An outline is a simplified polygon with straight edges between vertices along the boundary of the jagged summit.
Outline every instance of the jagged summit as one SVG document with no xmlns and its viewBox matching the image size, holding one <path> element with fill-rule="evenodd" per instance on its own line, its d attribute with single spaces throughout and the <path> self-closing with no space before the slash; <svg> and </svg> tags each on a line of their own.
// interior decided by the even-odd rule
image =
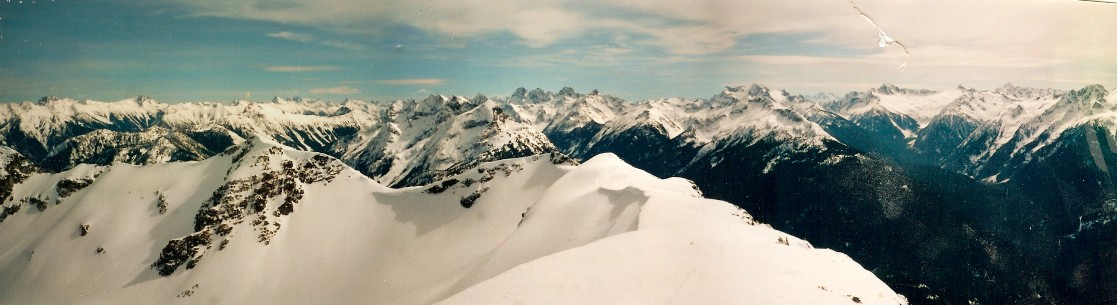
<svg viewBox="0 0 1117 305">
<path fill-rule="evenodd" d="M 41 105 L 45 105 L 56 101 L 62 100 L 62 98 L 55 96 L 44 96 L 38 100 L 37 104 Z"/>
<path fill-rule="evenodd" d="M 924 89 L 915 89 L 903 88 L 893 84 L 889 83 L 885 83 L 878 87 L 870 89 L 868 92 L 883 95 L 924 95 L 931 94 L 935 93 L 935 91 Z M 966 88 L 960 86 L 955 90 L 963 90 Z"/>
<path fill-rule="evenodd" d="M 729 96 L 739 96 L 743 93 L 752 96 L 761 96 L 769 94 L 769 89 L 763 85 L 754 83 L 749 85 L 730 86 L 726 86 L 722 93 L 723 94 Z"/>
<path fill-rule="evenodd" d="M 885 83 L 876 89 L 876 92 L 884 94 L 893 94 L 897 93 L 901 91 L 901 89 L 895 85 L 889 83 Z"/>
<path fill-rule="evenodd" d="M 1090 85 L 1078 90 L 1072 90 L 1068 92 L 1066 100 L 1091 101 L 1096 102 L 1104 102 L 1109 91 L 1099 84 L 1093 84 L 1095 85 Z"/>
<path fill-rule="evenodd" d="M 578 93 L 574 91 L 574 89 L 570 87 L 563 87 L 558 93 L 559 96 L 570 97 L 577 97 Z"/>
</svg>

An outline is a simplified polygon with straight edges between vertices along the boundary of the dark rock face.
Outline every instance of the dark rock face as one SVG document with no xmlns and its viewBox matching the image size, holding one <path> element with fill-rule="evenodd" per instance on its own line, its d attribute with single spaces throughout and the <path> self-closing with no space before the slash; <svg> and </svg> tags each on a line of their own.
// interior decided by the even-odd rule
<svg viewBox="0 0 1117 305">
<path fill-rule="evenodd" d="M 0 223 L 21 210 L 24 204 L 34 205 L 40 211 L 45 210 L 47 206 L 45 201 L 38 198 L 24 198 L 17 200 L 12 196 L 12 192 L 16 186 L 24 181 L 31 175 L 42 170 L 31 163 L 28 159 L 17 153 L 13 152 L 3 153 L 0 157 L 6 159 L 6 163 L 2 164 L 4 174 L 0 176 Z"/>
<path fill-rule="evenodd" d="M 75 192 L 79 191 L 93 183 L 93 179 L 66 179 L 59 181 L 56 187 L 59 197 L 63 198 L 67 197 Z"/>
<path fill-rule="evenodd" d="M 213 192 L 212 197 L 203 204 L 195 216 L 194 233 L 187 236 L 169 241 L 152 267 L 165 277 L 171 275 L 181 266 L 191 269 L 202 260 L 206 252 L 211 250 L 215 240 L 220 239 L 217 251 L 224 249 L 238 226 L 247 221 L 257 237 L 257 241 L 267 245 L 281 227 L 281 220 L 297 211 L 298 204 L 303 197 L 303 185 L 332 182 L 344 167 L 339 161 L 322 155 L 316 155 L 300 163 L 289 160 L 280 161 L 278 168 L 272 168 L 272 158 L 282 158 L 282 149 L 273 147 L 252 160 L 245 159 L 245 153 L 252 148 L 246 146 L 240 151 L 230 152 L 241 165 L 261 168 L 264 172 L 247 178 L 230 180 Z"/>
<path fill-rule="evenodd" d="M 163 276 L 168 276 L 172 274 L 181 266 L 185 264 L 188 269 L 193 269 L 203 256 L 201 252 L 209 247 L 211 243 L 211 236 L 209 232 L 197 232 L 182 238 L 171 240 L 161 251 L 159 258 L 151 267 L 156 270 Z"/>
</svg>

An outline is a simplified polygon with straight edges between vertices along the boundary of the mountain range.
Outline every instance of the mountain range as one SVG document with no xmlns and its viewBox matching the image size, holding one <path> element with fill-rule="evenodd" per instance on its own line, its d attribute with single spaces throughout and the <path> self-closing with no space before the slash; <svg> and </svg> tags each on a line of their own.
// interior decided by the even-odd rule
<svg viewBox="0 0 1117 305">
<path fill-rule="evenodd" d="M 729 87 L 709 98 L 629 101 L 603 94 L 518 89 L 506 97 L 431 96 L 425 99 L 388 102 L 351 100 L 335 103 L 295 98 L 258 102 L 165 104 L 143 97 L 109 103 L 46 97 L 37 102 L 0 104 L 0 141 L 5 147 L 4 210 L 0 217 L 0 241 L 18 246 L 0 254 L 0 274 L 23 281 L 0 288 L 16 300 L 31 300 L 58 290 L 13 293 L 48 281 L 53 274 L 103 274 L 104 284 L 71 284 L 96 290 L 123 282 L 124 294 L 102 294 L 102 301 L 127 295 L 154 302 L 169 300 L 149 292 L 174 290 L 215 299 L 250 301 L 234 291 L 306 285 L 286 279 L 253 288 L 211 275 L 217 270 L 250 264 L 243 277 L 265 272 L 265 264 L 290 273 L 309 263 L 290 256 L 306 248 L 342 249 L 354 257 L 383 256 L 381 266 L 338 258 L 337 271 L 347 262 L 380 278 L 404 280 L 359 293 L 333 293 L 339 303 L 381 295 L 381 303 L 475 302 L 502 298 L 500 291 L 514 288 L 540 300 L 576 293 L 586 301 L 615 295 L 620 300 L 662 300 L 653 295 L 625 296 L 601 289 L 603 278 L 560 266 L 615 266 L 619 275 L 611 285 L 651 276 L 671 277 L 671 270 L 644 270 L 629 251 L 684 253 L 640 258 L 647 263 L 692 266 L 704 257 L 678 248 L 666 241 L 709 235 L 707 241 L 743 248 L 703 229 L 722 218 L 686 217 L 658 220 L 658 213 L 689 215 L 687 211 L 653 208 L 648 193 L 663 190 L 678 198 L 699 195 L 732 203 L 750 214 L 709 203 L 723 214 L 744 215 L 825 248 L 845 253 L 887 285 L 856 293 L 837 290 L 832 281 L 810 287 L 854 302 L 902 303 L 889 286 L 913 304 L 1104 304 L 1117 302 L 1117 249 L 1111 241 L 1117 198 L 1109 165 L 1117 161 L 1117 94 L 1097 85 L 1069 91 L 1005 86 L 990 91 L 960 87 L 942 92 L 885 85 L 860 92 L 806 96 L 758 85 Z M 353 215 L 307 217 L 308 226 L 385 234 L 362 243 L 336 236 L 311 243 L 285 241 L 317 234 L 294 223 L 304 197 L 310 202 L 338 202 Z M 75 240 L 87 247 L 125 248 L 131 257 L 110 260 L 121 270 L 89 267 L 97 252 L 50 256 L 52 269 L 23 262 L 38 248 L 63 253 Z M 710 262 L 743 273 L 779 277 L 810 264 L 817 250 L 806 246 L 792 263 L 776 263 L 766 272 L 739 263 L 774 253 L 738 248 L 738 259 Z M 100 183 L 110 172 L 127 177 L 177 175 L 188 187 L 157 179 L 134 186 L 137 198 L 114 200 L 96 194 L 118 192 L 128 182 Z M 72 235 L 94 234 L 100 223 L 133 223 L 144 235 L 105 235 L 93 241 Z M 724 284 L 742 274 L 710 271 L 699 277 Z M 625 188 L 612 183 L 615 172 L 643 176 Z M 745 234 L 749 241 L 783 234 L 769 229 Z M 268 303 L 317 295 L 275 291 L 291 298 L 262 300 Z M 339 278 L 326 281 L 340 289 L 359 280 Z M 392 213 L 366 212 L 363 205 L 389 206 Z M 712 284 L 689 294 L 694 298 L 723 287 Z M 510 232 L 481 228 L 515 221 Z M 592 199 L 563 194 L 598 189 Z M 621 233 L 644 230 L 645 220 L 665 226 L 650 226 L 648 235 Z M 177 273 L 199 267 L 193 283 Z M 826 267 L 809 272 L 814 280 L 829 276 Z M 761 298 L 752 288 L 738 288 L 742 297 Z M 863 273 L 841 271 L 842 277 L 864 278 Z M 680 187 L 677 177 L 687 178 L 695 187 Z M 780 235 L 776 244 L 802 243 Z M 558 269 L 564 270 L 551 279 L 537 276 Z M 130 209 L 127 215 L 106 214 L 106 210 Z M 401 253 L 367 252 L 381 246 Z M 531 218 L 546 224 L 528 230 Z M 505 206 L 481 212 L 473 206 Z M 258 238 L 231 239 L 226 236 L 247 234 Z M 280 250 L 264 250 L 274 238 Z M 212 285 L 239 288 L 204 291 Z M 412 275 L 392 268 L 418 268 Z M 268 257 L 262 262 L 245 262 L 249 257 Z M 223 254 L 225 246 L 245 249 Z M 403 259 L 408 267 L 386 265 Z M 508 239 L 497 246 L 495 234 Z"/>
</svg>

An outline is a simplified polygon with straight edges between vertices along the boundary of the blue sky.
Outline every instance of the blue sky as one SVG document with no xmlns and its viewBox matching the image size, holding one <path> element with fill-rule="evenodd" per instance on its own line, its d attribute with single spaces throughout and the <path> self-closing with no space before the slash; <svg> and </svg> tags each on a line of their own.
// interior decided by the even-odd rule
<svg viewBox="0 0 1117 305">
<path fill-rule="evenodd" d="M 1117 28 L 1117 5 L 1070 1 L 861 1 L 855 2 L 886 34 L 905 45 L 910 53 L 896 45 L 880 48 L 878 30 L 853 8 L 850 1 L 702 0 L 698 1 L 468 0 L 453 1 L 259 0 L 195 1 L 53 0 L 3 1 L 0 5 L 0 101 L 25 101 L 48 95 L 110 101 L 146 94 L 165 102 L 255 100 L 298 96 L 331 100 L 350 98 L 381 100 L 421 97 L 430 94 L 507 95 L 517 87 L 557 89 L 568 85 L 582 92 L 593 90 L 633 100 L 666 97 L 709 97 L 728 85 L 760 83 L 802 94 L 862 90 L 887 82 L 912 87 L 942 89 L 960 85 L 989 89 L 1007 82 L 1030 86 L 1077 88 L 1090 84 L 1117 85 L 1117 43 L 1106 29 Z"/>
</svg>

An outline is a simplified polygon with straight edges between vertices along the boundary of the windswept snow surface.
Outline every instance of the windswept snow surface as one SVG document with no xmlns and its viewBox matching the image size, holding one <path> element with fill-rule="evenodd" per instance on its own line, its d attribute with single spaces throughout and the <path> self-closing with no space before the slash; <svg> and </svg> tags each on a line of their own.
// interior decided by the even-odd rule
<svg viewBox="0 0 1117 305">
<path fill-rule="evenodd" d="M 0 224 L 0 304 L 578 304 L 906 304 L 906 300 L 842 253 L 811 247 L 808 243 L 753 221 L 746 212 L 726 202 L 704 199 L 690 181 L 678 178 L 660 179 L 631 167 L 612 154 L 600 155 L 578 166 L 560 165 L 543 155 L 482 163 L 477 168 L 424 186 L 392 190 L 324 155 L 293 150 L 267 140 L 250 139 L 245 143 L 207 160 L 144 165 L 81 166 L 56 174 L 33 174 L 15 188 L 3 208 L 21 207 Z M 168 269 L 164 277 L 151 265 L 174 255 L 184 253 L 191 262 Z M 200 241 L 186 252 L 175 252 L 170 245 L 189 240 Z"/>
</svg>

